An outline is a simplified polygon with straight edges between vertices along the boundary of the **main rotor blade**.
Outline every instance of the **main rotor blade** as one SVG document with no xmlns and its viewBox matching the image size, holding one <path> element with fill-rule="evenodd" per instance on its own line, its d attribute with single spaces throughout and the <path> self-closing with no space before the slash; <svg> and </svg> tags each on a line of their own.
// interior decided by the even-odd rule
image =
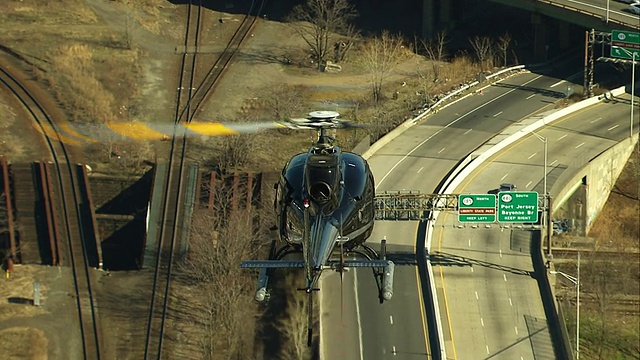
<svg viewBox="0 0 640 360">
<path fill-rule="evenodd" d="M 150 141 L 169 140 L 175 137 L 209 137 L 256 133 L 262 131 L 272 129 L 312 130 L 329 129 L 345 129 L 356 128 L 364 126 L 340 119 L 329 119 L 301 118 L 282 121 L 228 123 L 195 121 L 183 124 L 164 124 L 141 122 L 109 122 L 102 124 L 92 124 L 70 123 L 57 126 L 60 140 L 68 144 L 109 143 L 124 141 Z M 53 129 L 46 129 L 42 132 L 49 137 L 55 135 Z"/>
</svg>

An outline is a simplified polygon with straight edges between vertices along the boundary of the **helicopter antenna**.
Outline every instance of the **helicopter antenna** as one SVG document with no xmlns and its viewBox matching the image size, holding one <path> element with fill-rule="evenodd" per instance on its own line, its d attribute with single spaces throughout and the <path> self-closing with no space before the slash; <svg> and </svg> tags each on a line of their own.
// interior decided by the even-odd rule
<svg viewBox="0 0 640 360">
<path fill-rule="evenodd" d="M 344 249 L 344 244 L 350 239 L 347 237 L 343 237 L 343 218 L 341 214 L 339 237 L 338 235 L 337 241 L 340 246 L 340 262 L 339 266 L 340 280 L 340 292 L 341 298 L 340 296 L 341 304 L 341 321 L 343 321 L 344 307 L 344 278 L 343 280 L 345 268 Z"/>
</svg>

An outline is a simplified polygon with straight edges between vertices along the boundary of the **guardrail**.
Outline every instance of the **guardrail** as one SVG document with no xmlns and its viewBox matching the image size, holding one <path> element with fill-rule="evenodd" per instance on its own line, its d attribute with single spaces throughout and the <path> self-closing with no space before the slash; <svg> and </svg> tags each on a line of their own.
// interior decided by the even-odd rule
<svg viewBox="0 0 640 360">
<path fill-rule="evenodd" d="M 424 118 L 432 112 L 441 107 L 441 105 L 446 104 L 441 108 L 445 108 L 455 102 L 446 103 L 473 87 L 481 83 L 477 81 L 472 82 L 464 85 L 457 89 L 447 93 L 445 95 L 414 118 L 407 120 L 393 130 L 388 133 L 371 145 L 362 155 L 363 158 L 367 159 L 373 155 L 377 151 L 384 146 L 397 137 L 409 128 Z M 486 80 L 490 80 L 503 74 L 524 69 L 526 65 L 520 65 L 508 68 L 507 68 L 486 76 Z M 464 99 L 464 97 L 462 97 L 456 101 Z"/>
<path fill-rule="evenodd" d="M 476 155 L 475 150 L 459 162 L 449 175 L 439 186 L 435 192 L 439 194 L 450 194 L 468 176 L 485 161 L 492 156 L 519 139 L 538 129 L 554 122 L 571 113 L 583 108 L 625 93 L 625 87 L 623 86 L 602 95 L 584 100 L 548 115 L 522 129 L 489 148 L 475 158 L 471 155 Z M 467 97 L 463 96 L 454 101 L 450 101 L 481 83 L 474 81 L 448 93 L 415 117 L 406 121 L 371 145 L 361 156 L 367 159 L 398 136 L 437 109 L 443 108 Z M 427 271 L 433 306 L 432 310 L 436 317 L 437 330 L 440 343 L 440 355 L 442 359 L 446 359 L 446 352 L 444 344 L 444 337 L 437 296 L 431 263 L 427 261 Z M 431 249 L 433 226 L 440 212 L 434 211 L 431 218 L 427 222 L 425 246 L 428 255 Z M 526 65 L 519 65 L 501 70 L 485 77 L 489 80 L 511 72 L 523 70 Z"/>
<path fill-rule="evenodd" d="M 545 0 L 537 0 L 540 2 L 550 5 L 558 7 L 582 14 L 602 19 L 604 18 L 601 14 L 589 11 L 575 7 L 563 4 L 555 1 Z M 609 23 L 615 23 L 624 26 L 630 26 L 624 22 L 613 19 L 610 17 L 607 19 Z M 601 8 L 596 5 L 585 3 L 581 3 L 587 6 L 589 6 L 606 11 L 606 8 Z M 606 18 L 606 13 L 605 16 Z"/>
<path fill-rule="evenodd" d="M 437 109 L 444 108 L 454 103 L 453 99 L 459 96 L 470 89 L 480 84 L 477 80 L 466 84 L 455 90 L 448 93 L 426 109 L 414 118 L 409 119 L 371 145 L 362 155 L 363 158 L 368 159 L 377 151 L 408 129 Z M 426 261 L 428 279 L 431 294 L 425 294 L 431 297 L 432 309 L 427 309 L 435 315 L 437 337 L 439 341 L 440 359 L 446 359 L 446 352 L 439 307 L 431 263 Z M 524 69 L 526 65 L 517 65 L 517 66 L 506 68 L 486 76 L 486 80 L 491 80 L 505 74 L 516 71 L 520 71 Z M 467 160 L 463 160 L 450 174 L 449 180 L 443 185 L 455 179 L 459 172 L 468 165 L 471 160 L 468 156 Z M 426 241 L 427 257 L 431 244 L 431 240 L 432 228 L 429 221 L 426 222 Z M 466 95 L 456 100 L 457 101 L 464 99 Z"/>
<path fill-rule="evenodd" d="M 593 97 L 571 105 L 561 110 L 555 112 L 529 125 L 509 136 L 495 145 L 487 149 L 477 157 L 473 158 L 474 152 L 468 155 L 451 171 L 449 176 L 442 183 L 441 187 L 435 190 L 437 194 L 451 194 L 462 182 L 466 178 L 476 169 L 489 158 L 516 141 L 521 138 L 540 128 L 552 123 L 575 111 L 595 104 L 603 100 L 607 100 L 612 96 L 618 96 L 625 92 L 624 86 L 597 97 Z M 427 239 L 425 245 L 430 252 L 433 230 L 433 226 L 428 226 L 426 234 Z M 435 211 L 431 220 L 429 225 L 434 224 L 437 220 L 439 212 Z M 437 305 L 437 299 L 433 300 Z M 436 316 L 440 317 L 437 311 Z M 435 288 L 433 290 L 435 295 Z M 441 325 L 439 331 L 441 331 Z"/>
</svg>

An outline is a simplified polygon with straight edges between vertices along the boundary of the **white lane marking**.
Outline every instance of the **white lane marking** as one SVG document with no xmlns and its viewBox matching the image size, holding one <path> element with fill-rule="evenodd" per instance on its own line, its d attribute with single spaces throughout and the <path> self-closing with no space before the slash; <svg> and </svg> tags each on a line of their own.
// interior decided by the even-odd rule
<svg viewBox="0 0 640 360">
<path fill-rule="evenodd" d="M 354 270 L 354 286 L 355 298 L 356 312 L 358 328 L 358 337 L 359 345 L 358 343 L 360 355 L 359 358 L 362 360 L 364 360 L 363 353 L 363 334 L 362 330 L 360 313 L 359 302 L 359 298 L 357 288 L 358 281 L 357 280 L 357 270 Z"/>
<path fill-rule="evenodd" d="M 501 111 L 497 113 L 492 117 L 496 117 L 503 113 L 503 111 Z"/>
<path fill-rule="evenodd" d="M 390 323 L 392 326 L 394 322 L 393 321 L 393 316 L 392 315 L 388 316 L 390 317 Z"/>
<path fill-rule="evenodd" d="M 557 159 L 555 160 L 548 165 L 553 166 L 558 160 Z"/>
<path fill-rule="evenodd" d="M 474 271 L 473 267 L 470 267 L 471 272 L 475 272 Z"/>
<path fill-rule="evenodd" d="M 561 140 L 565 138 L 566 136 L 567 138 L 567 134 L 565 134 L 559 138 L 557 139 L 560 140 Z"/>
<path fill-rule="evenodd" d="M 591 121 L 590 122 L 590 123 L 594 123 L 602 119 L 602 117 L 600 117 Z"/>
<path fill-rule="evenodd" d="M 506 174 L 500 179 L 501 181 L 505 179 L 508 175 L 508 173 Z"/>
<path fill-rule="evenodd" d="M 504 281 L 506 282 L 507 281 L 506 274 L 503 274 Z"/>
<path fill-rule="evenodd" d="M 471 247 L 471 240 L 469 237 L 468 242 L 468 246 Z"/>
<path fill-rule="evenodd" d="M 502 251 L 503 250 L 499 249 L 499 255 L 501 259 L 502 257 Z"/>
<path fill-rule="evenodd" d="M 513 306 L 512 301 L 511 297 L 510 299 L 509 297 L 509 302 L 510 306 Z"/>
<path fill-rule="evenodd" d="M 489 348 L 487 344 L 486 346 L 486 350 L 487 354 L 490 354 Z"/>
<path fill-rule="evenodd" d="M 440 129 L 417 145 L 410 151 L 405 155 L 395 164 L 392 167 L 377 183 L 376 188 L 380 186 L 384 181 L 395 169 L 402 162 L 407 158 L 412 155 L 415 151 L 428 141 L 456 123 L 466 116 L 483 107 L 488 105 L 497 100 L 519 89 L 515 88 L 501 95 L 494 98 L 460 116 L 451 122 Z M 524 86 L 542 77 L 542 74 L 529 81 L 522 84 L 521 86 Z"/>
<path fill-rule="evenodd" d="M 392 347 L 392 352 L 394 356 L 397 354 L 396 348 L 395 345 Z"/>
<path fill-rule="evenodd" d="M 515 334 L 518 335 L 518 330 L 517 326 L 513 327 L 515 328 Z"/>
<path fill-rule="evenodd" d="M 563 80 L 561 80 L 556 83 L 554 83 L 554 84 L 549 87 L 552 88 L 561 84 L 566 81 L 564 80 L 564 78 Z"/>
<path fill-rule="evenodd" d="M 472 129 L 469 129 L 462 134 L 465 135 L 472 131 Z"/>
<path fill-rule="evenodd" d="M 532 181 L 530 181 L 526 184 L 525 188 L 529 188 L 530 184 L 531 186 Z"/>
<path fill-rule="evenodd" d="M 439 152 L 438 150 L 438 154 L 442 153 L 446 148 L 442 148 Z"/>
<path fill-rule="evenodd" d="M 620 125 L 618 124 L 616 125 L 615 125 L 607 129 L 609 131 L 610 131 L 618 127 Z"/>
<path fill-rule="evenodd" d="M 536 156 L 537 154 L 537 152 L 534 153 L 527 158 L 530 159 Z"/>
<path fill-rule="evenodd" d="M 479 299 L 479 297 L 477 291 L 475 291 L 475 296 L 478 301 Z"/>
<path fill-rule="evenodd" d="M 481 320 L 481 324 L 484 328 L 484 323 L 483 318 L 479 319 Z"/>
<path fill-rule="evenodd" d="M 527 100 L 532 98 L 537 94 L 533 94 L 531 95 L 526 98 Z"/>
<path fill-rule="evenodd" d="M 584 142 L 581 143 L 575 147 L 576 149 L 580 147 L 586 143 Z"/>
<path fill-rule="evenodd" d="M 421 167 L 417 172 L 419 174 L 424 168 L 425 167 Z"/>
</svg>

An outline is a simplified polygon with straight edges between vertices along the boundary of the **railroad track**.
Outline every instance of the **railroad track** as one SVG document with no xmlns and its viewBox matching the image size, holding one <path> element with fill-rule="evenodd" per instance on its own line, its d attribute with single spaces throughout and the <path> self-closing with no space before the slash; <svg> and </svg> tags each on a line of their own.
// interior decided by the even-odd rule
<svg viewBox="0 0 640 360">
<path fill-rule="evenodd" d="M 599 301 L 595 296 L 595 294 L 586 293 L 580 298 L 581 306 L 587 306 L 587 308 L 597 309 L 599 302 L 602 301 L 606 304 L 607 313 L 613 313 L 627 315 L 636 315 L 640 314 L 640 298 L 623 298 L 615 297 L 613 294 L 608 298 Z M 569 292 L 564 295 L 558 295 L 558 299 L 568 301 L 572 306 L 576 306 L 576 298 L 575 294 Z"/>
<path fill-rule="evenodd" d="M 52 199 L 60 205 L 51 209 L 61 211 L 57 219 L 61 223 L 55 236 L 58 237 L 57 246 L 65 249 L 61 253 L 66 255 L 66 261 L 71 267 L 74 280 L 74 290 L 83 348 L 84 359 L 100 359 L 101 355 L 100 346 L 100 334 L 91 277 L 89 258 L 95 259 L 95 236 L 92 232 L 93 224 L 88 223 L 85 215 L 87 210 L 82 208 L 88 204 L 88 191 L 83 167 L 72 162 L 67 148 L 61 140 L 56 124 L 44 108 L 30 92 L 20 81 L 5 69 L 0 69 L 0 82 L 13 94 L 45 136 L 46 143 L 53 157 L 53 167 L 56 173 L 48 177 Z"/>
<path fill-rule="evenodd" d="M 145 346 L 144 359 L 161 359 L 163 350 L 165 330 L 170 297 L 171 275 L 175 250 L 178 245 L 182 227 L 177 226 L 181 215 L 182 182 L 185 165 L 186 137 L 181 134 L 174 133 L 171 140 L 170 151 L 163 193 L 163 208 L 156 252 L 155 267 Z M 185 41 L 184 40 L 185 52 L 182 56 L 181 67 L 177 97 L 177 104 L 174 120 L 175 124 L 190 121 L 191 112 L 189 99 L 192 97 L 195 72 L 197 63 L 195 54 L 189 55 L 186 50 L 191 46 L 197 49 L 199 38 L 199 33 L 202 16 L 200 1 L 190 1 L 187 5 Z"/>
<path fill-rule="evenodd" d="M 195 113 L 206 100 L 209 95 L 214 91 L 215 87 L 222 75 L 237 53 L 242 43 L 247 37 L 254 26 L 260 14 L 263 11 L 266 1 L 259 1 L 253 0 L 249 10 L 242 20 L 223 51 L 215 61 L 213 61 L 211 66 L 204 77 L 199 83 L 195 89 L 183 113 L 188 114 L 188 121 L 191 121 Z"/>
<path fill-rule="evenodd" d="M 170 298 L 171 278 L 176 250 L 180 245 L 182 234 L 182 226 L 183 182 L 186 168 L 185 157 L 188 142 L 185 134 L 174 133 L 171 140 L 163 193 L 163 207 L 156 251 L 152 298 L 150 305 L 146 335 L 144 359 L 161 359 L 163 355 L 164 342 Z M 175 124 L 191 122 L 197 110 L 203 103 L 230 62 L 256 21 L 256 17 L 251 16 L 252 12 L 262 9 L 263 1 L 253 5 L 222 53 L 207 72 L 203 79 L 196 85 L 196 70 L 198 66 L 198 50 L 200 39 L 200 31 L 205 15 L 202 11 L 201 0 L 192 0 L 186 4 L 186 27 L 184 45 L 185 52 L 182 56 L 174 120 Z"/>
<path fill-rule="evenodd" d="M 608 251 L 604 250 L 598 251 L 562 248 L 562 249 L 553 248 L 552 252 L 554 259 L 564 259 L 573 260 L 577 259 L 577 254 L 581 253 L 584 261 L 596 260 L 601 261 L 608 260 L 606 261 L 632 262 L 638 262 L 640 258 L 640 254 L 636 251 L 629 251 L 625 252 L 621 251 Z"/>
</svg>

